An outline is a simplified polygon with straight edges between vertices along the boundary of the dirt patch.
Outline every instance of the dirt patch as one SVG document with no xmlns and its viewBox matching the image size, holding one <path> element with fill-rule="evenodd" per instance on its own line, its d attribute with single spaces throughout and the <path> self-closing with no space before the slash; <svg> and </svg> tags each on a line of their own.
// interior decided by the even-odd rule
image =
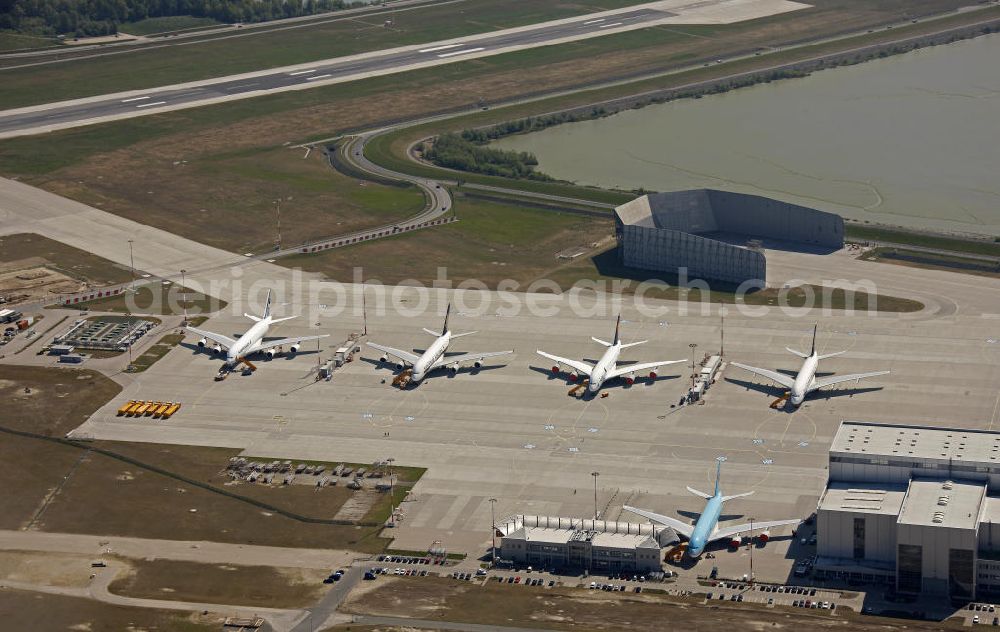
<svg viewBox="0 0 1000 632">
<path fill-rule="evenodd" d="M 11 581 L 61 587 L 86 587 L 90 580 L 92 557 L 60 553 L 52 553 L 29 551 L 0 551 L 0 578 Z"/>
<path fill-rule="evenodd" d="M 132 597 L 284 608 L 299 608 L 312 604 L 321 596 L 324 586 L 322 581 L 328 572 L 314 569 L 278 568 L 256 566 L 217 565 L 167 560 L 130 560 L 131 571 L 115 580 L 109 587 L 111 593 Z"/>
</svg>

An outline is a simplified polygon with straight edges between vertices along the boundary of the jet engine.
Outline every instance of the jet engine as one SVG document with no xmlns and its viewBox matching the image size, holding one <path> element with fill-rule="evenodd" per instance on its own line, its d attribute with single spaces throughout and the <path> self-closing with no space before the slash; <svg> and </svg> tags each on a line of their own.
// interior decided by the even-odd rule
<svg viewBox="0 0 1000 632">
<path fill-rule="evenodd" d="M 276 353 L 275 349 L 273 347 L 268 349 L 264 352 L 268 360 L 273 359 Z"/>
<path fill-rule="evenodd" d="M 628 374 L 624 379 L 625 379 L 626 386 L 627 385 L 631 386 L 634 382 L 635 380 L 635 376 L 633 372 L 632 374 Z"/>
<path fill-rule="evenodd" d="M 551 368 L 551 372 L 553 375 L 557 375 L 560 371 L 560 368 L 557 366 L 552 366 Z"/>
<path fill-rule="evenodd" d="M 200 348 L 204 348 L 207 344 L 207 339 L 203 337 L 203 338 L 199 339 L 196 345 Z"/>
<path fill-rule="evenodd" d="M 212 347 L 213 352 L 217 354 L 221 354 L 223 350 L 221 345 L 217 344 Z"/>
<path fill-rule="evenodd" d="M 381 363 L 387 363 L 389 359 L 387 355 L 383 354 L 384 355 L 380 356 L 379 361 Z"/>
<path fill-rule="evenodd" d="M 570 373 L 568 377 L 568 378 L 570 382 L 575 382 L 577 381 L 579 377 L 577 373 L 578 372 L 573 371 L 575 372 Z"/>
<path fill-rule="evenodd" d="M 448 369 L 453 375 L 457 373 L 459 369 L 459 365 L 457 363 L 453 363 L 448 366 Z"/>
<path fill-rule="evenodd" d="M 648 376 L 650 380 L 655 380 L 657 377 L 657 373 L 654 371 L 650 371 L 649 376 Z"/>
<path fill-rule="evenodd" d="M 291 354 L 293 354 L 297 353 L 300 348 L 300 345 L 296 343 L 297 344 L 292 344 L 289 348 Z"/>
<path fill-rule="evenodd" d="M 759 534 L 758 538 L 762 543 L 766 543 L 770 539 L 770 535 L 769 531 L 766 530 Z"/>
<path fill-rule="evenodd" d="M 476 369 L 480 369 L 483 365 L 483 361 L 481 360 L 477 360 L 473 363 L 473 367 Z"/>
<path fill-rule="evenodd" d="M 736 534 L 731 537 L 729 544 L 731 548 L 737 548 L 741 545 L 742 541 L 742 537 L 740 534 Z"/>
<path fill-rule="evenodd" d="M 405 365 L 401 362 L 397 362 L 395 366 L 397 370 L 401 371 L 405 369 Z"/>
</svg>

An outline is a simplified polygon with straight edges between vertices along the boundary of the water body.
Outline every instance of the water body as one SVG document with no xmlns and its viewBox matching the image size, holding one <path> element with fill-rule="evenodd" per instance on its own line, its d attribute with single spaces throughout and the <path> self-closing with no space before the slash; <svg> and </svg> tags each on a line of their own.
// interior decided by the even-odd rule
<svg viewBox="0 0 1000 632">
<path fill-rule="evenodd" d="M 536 153 L 543 172 L 562 179 L 600 186 L 664 191 L 708 187 L 768 196 L 837 213 L 849 218 L 919 228 L 1000 235 L 1000 35 L 990 35 L 849 67 L 820 71 L 809 77 L 759 85 L 722 94 L 652 106 L 593 121 L 566 124 L 531 134 L 502 139 L 497 146 Z"/>
</svg>

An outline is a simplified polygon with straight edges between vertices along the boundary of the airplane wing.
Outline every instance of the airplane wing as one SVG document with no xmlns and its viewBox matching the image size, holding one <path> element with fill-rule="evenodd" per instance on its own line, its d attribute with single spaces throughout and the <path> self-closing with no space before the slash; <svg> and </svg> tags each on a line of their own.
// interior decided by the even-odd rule
<svg viewBox="0 0 1000 632">
<path fill-rule="evenodd" d="M 269 341 L 261 341 L 259 349 L 262 351 L 273 347 L 280 346 L 298 344 L 305 341 L 321 339 L 322 338 L 329 337 L 330 336 L 325 334 L 323 335 L 319 335 L 287 338 Z"/>
<path fill-rule="evenodd" d="M 236 340 L 223 335 L 204 330 L 199 329 L 192 327 L 186 327 L 186 330 L 199 335 L 207 339 L 211 340 L 228 349 L 235 345 Z"/>
<path fill-rule="evenodd" d="M 593 369 L 593 366 L 584 362 L 569 359 L 549 354 L 540 350 L 536 350 L 538 354 L 549 359 L 573 368 L 576 371 L 585 375 L 590 376 Z"/>
<path fill-rule="evenodd" d="M 717 530 L 710 536 L 709 540 L 714 541 L 729 538 L 740 533 L 750 531 L 751 523 L 743 523 L 722 528 Z M 780 526 L 796 524 L 803 522 L 799 519 L 753 522 L 752 525 L 754 531 L 763 530 Z"/>
<path fill-rule="evenodd" d="M 831 376 L 814 380 L 813 390 L 817 390 L 826 387 L 845 382 L 856 381 L 866 378 L 889 374 L 890 370 L 880 371 L 839 376 Z"/>
<path fill-rule="evenodd" d="M 607 377 L 610 378 L 619 377 L 634 372 L 638 373 L 652 370 L 662 366 L 686 362 L 686 360 L 677 360 L 673 361 L 654 362 L 635 364 L 618 367 L 608 372 Z"/>
<path fill-rule="evenodd" d="M 367 345 L 397 358 L 406 364 L 413 365 L 419 358 L 419 356 L 409 352 L 386 346 L 379 345 L 371 342 L 366 342 Z"/>
<path fill-rule="evenodd" d="M 480 353 L 469 353 L 451 356 L 443 356 L 436 361 L 433 368 L 436 368 L 456 363 L 460 364 L 467 362 L 505 355 L 512 353 L 514 351 L 509 351 L 490 352 Z"/>
<path fill-rule="evenodd" d="M 623 509 L 646 518 L 653 522 L 669 527 L 679 534 L 687 538 L 691 537 L 694 528 L 693 525 L 688 524 L 677 519 L 666 516 L 645 510 L 624 505 Z"/>
<path fill-rule="evenodd" d="M 786 388 L 792 388 L 795 379 L 775 371 L 750 366 L 735 362 L 729 363 L 759 376 L 769 379 Z"/>
</svg>

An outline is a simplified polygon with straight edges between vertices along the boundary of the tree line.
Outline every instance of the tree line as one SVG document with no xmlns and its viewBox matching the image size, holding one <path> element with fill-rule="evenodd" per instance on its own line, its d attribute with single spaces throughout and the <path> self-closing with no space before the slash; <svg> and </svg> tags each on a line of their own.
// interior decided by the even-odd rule
<svg viewBox="0 0 1000 632">
<path fill-rule="evenodd" d="M 28 34 L 90 36 L 117 34 L 119 25 L 155 17 L 191 16 L 211 18 L 224 23 L 247 23 L 294 17 L 341 9 L 347 6 L 343 0 L 71 0 L 0 0 L 0 28 Z"/>
<path fill-rule="evenodd" d="M 425 145 L 423 149 L 424 158 L 439 166 L 464 171 L 513 178 L 525 178 L 539 180 L 552 180 L 549 176 L 535 171 L 538 162 L 535 156 L 528 152 L 520 152 L 491 148 L 465 138 L 464 134 L 448 133 L 438 136 L 429 146 Z"/>
</svg>

